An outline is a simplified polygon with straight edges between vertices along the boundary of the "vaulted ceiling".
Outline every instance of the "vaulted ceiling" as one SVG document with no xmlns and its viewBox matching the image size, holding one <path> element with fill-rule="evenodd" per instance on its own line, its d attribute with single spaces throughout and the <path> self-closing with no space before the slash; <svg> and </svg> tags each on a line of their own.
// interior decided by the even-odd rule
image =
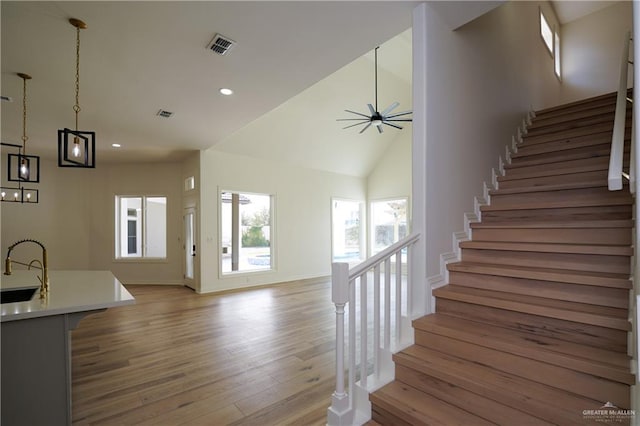
<svg viewBox="0 0 640 426">
<path fill-rule="evenodd" d="M 13 98 L 13 102 L 2 102 L 2 142 L 20 143 L 22 124 L 22 81 L 15 73 L 22 72 L 32 75 L 27 87 L 29 152 L 54 158 L 58 129 L 74 125 L 75 28 L 67 22 L 71 17 L 85 21 L 89 28 L 81 31 L 80 70 L 80 130 L 96 130 L 98 165 L 105 161 L 160 161 L 180 158 L 187 152 L 216 146 L 237 153 L 255 153 L 255 146 L 269 156 L 290 156 L 289 161 L 315 157 L 313 167 L 325 168 L 318 151 L 346 147 L 345 155 L 362 148 L 365 138 L 374 138 L 372 152 L 378 152 L 398 131 L 384 133 L 381 138 L 370 129 L 367 134 L 344 131 L 335 119 L 344 116 L 343 108 L 366 112 L 366 103 L 373 102 L 373 70 L 371 49 L 408 29 L 411 24 L 412 10 L 417 2 L 392 1 L 386 2 L 180 2 L 21 2 L 1 1 L 2 63 L 2 95 Z M 410 36 L 404 35 L 392 47 L 379 50 L 381 70 L 386 60 L 389 65 L 380 73 L 380 104 L 400 101 L 404 109 L 410 109 Z M 238 43 L 225 57 L 214 54 L 206 47 L 217 32 Z M 349 168 L 351 174 L 365 174 L 369 164 Z M 155 115 L 161 108 L 175 113 L 168 120 Z M 217 90 L 222 87 L 233 88 L 234 94 L 225 98 Z M 320 81 L 335 72 L 337 81 L 326 83 Z M 272 118 L 261 117 L 275 109 Z M 112 142 L 123 146 L 117 150 L 111 147 Z M 398 64 L 404 75 L 397 75 Z M 291 98 L 294 106 L 284 104 Z"/>
<path fill-rule="evenodd" d="M 96 131 L 98 164 L 114 161 L 170 161 L 182 159 L 187 153 L 208 148 L 293 163 L 300 166 L 365 177 L 394 140 L 412 130 L 409 123 L 403 131 L 389 128 L 381 135 L 372 127 L 361 135 L 358 128 L 343 130 L 338 118 L 350 117 L 343 109 L 367 112 L 366 103 L 374 103 L 373 50 L 379 44 L 379 109 L 397 100 L 401 104 L 397 111 L 411 110 L 411 21 L 416 1 L 108 1 L 33 2 L 27 1 L 1 1 L 1 94 L 14 100 L 1 103 L 2 142 L 20 143 L 22 127 L 22 80 L 15 74 L 21 72 L 33 75 L 28 84 L 28 142 L 30 153 L 55 159 L 58 129 L 74 125 L 75 28 L 67 22 L 72 17 L 85 21 L 89 27 L 81 32 L 80 129 Z M 453 29 L 503 3 L 499 1 L 434 2 L 434 8 Z M 611 4 L 605 1 L 552 1 L 561 22 L 568 22 Z M 225 57 L 214 54 L 207 47 L 216 32 L 235 40 L 236 45 Z M 155 115 L 161 108 L 175 113 L 168 120 Z M 224 86 L 234 89 L 234 94 L 226 98 L 217 91 Z M 111 147 L 112 142 L 123 145 L 119 150 Z"/>
</svg>

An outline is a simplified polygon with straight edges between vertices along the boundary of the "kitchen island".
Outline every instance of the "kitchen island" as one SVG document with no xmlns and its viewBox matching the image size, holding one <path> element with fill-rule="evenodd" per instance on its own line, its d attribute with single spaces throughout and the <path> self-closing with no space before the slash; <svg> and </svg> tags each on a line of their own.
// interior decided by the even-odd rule
<svg viewBox="0 0 640 426">
<path fill-rule="evenodd" d="M 49 271 L 49 291 L 46 299 L 41 299 L 38 291 L 27 301 L 0 304 L 1 373 L 1 416 L 0 421 L 2 425 L 70 425 L 72 420 L 71 399 L 71 332 L 85 316 L 109 308 L 136 303 L 135 299 L 110 271 Z M 5 290 L 40 286 L 36 271 L 19 270 L 9 275 L 2 275 L 0 289 Z"/>
</svg>

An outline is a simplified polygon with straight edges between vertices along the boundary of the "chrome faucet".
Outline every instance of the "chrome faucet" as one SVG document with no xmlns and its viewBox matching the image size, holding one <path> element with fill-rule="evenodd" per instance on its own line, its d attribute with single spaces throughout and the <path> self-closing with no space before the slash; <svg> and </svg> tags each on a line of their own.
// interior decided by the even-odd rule
<svg viewBox="0 0 640 426">
<path fill-rule="evenodd" d="M 42 270 L 42 277 L 38 277 L 41 284 L 40 289 L 40 298 L 44 299 L 48 296 L 49 287 L 48 266 L 47 251 L 44 245 L 39 241 L 31 239 L 25 239 L 16 242 L 9 246 L 6 258 L 5 259 L 5 275 L 12 275 L 12 263 L 16 263 L 21 265 L 26 266 L 30 269 L 34 263 L 39 263 L 36 267 Z M 10 255 L 14 248 L 19 245 L 28 242 L 34 243 L 40 246 L 42 250 L 42 260 L 35 259 L 27 263 L 11 260 Z"/>
</svg>

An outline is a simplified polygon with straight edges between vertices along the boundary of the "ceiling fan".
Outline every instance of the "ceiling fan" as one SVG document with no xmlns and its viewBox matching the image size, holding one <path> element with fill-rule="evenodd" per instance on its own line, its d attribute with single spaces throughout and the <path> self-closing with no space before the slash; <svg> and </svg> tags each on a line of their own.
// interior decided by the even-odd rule
<svg viewBox="0 0 640 426">
<path fill-rule="evenodd" d="M 407 111 L 399 113 L 389 114 L 399 105 L 398 101 L 393 103 L 382 112 L 378 112 L 378 83 L 377 56 L 378 46 L 374 50 L 375 58 L 375 107 L 371 104 L 367 104 L 369 109 L 370 115 L 350 110 L 344 110 L 360 117 L 356 118 L 351 118 L 337 119 L 337 121 L 358 121 L 355 123 L 342 128 L 346 129 L 364 124 L 364 127 L 359 131 L 360 135 L 372 125 L 376 126 L 379 133 L 383 133 L 383 125 L 387 125 L 399 129 L 403 129 L 403 127 L 393 123 L 398 122 L 411 122 L 413 118 L 399 118 L 413 113 L 411 111 Z"/>
</svg>

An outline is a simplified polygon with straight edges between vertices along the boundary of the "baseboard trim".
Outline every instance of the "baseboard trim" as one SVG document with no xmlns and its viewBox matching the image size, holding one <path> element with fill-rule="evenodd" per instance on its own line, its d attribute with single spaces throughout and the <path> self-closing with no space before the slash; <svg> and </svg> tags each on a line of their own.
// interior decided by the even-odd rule
<svg viewBox="0 0 640 426">
<path fill-rule="evenodd" d="M 151 285 L 174 286 L 185 286 L 184 282 L 180 281 L 161 281 L 153 280 L 155 281 L 143 280 L 120 280 L 123 285 Z"/>
</svg>

